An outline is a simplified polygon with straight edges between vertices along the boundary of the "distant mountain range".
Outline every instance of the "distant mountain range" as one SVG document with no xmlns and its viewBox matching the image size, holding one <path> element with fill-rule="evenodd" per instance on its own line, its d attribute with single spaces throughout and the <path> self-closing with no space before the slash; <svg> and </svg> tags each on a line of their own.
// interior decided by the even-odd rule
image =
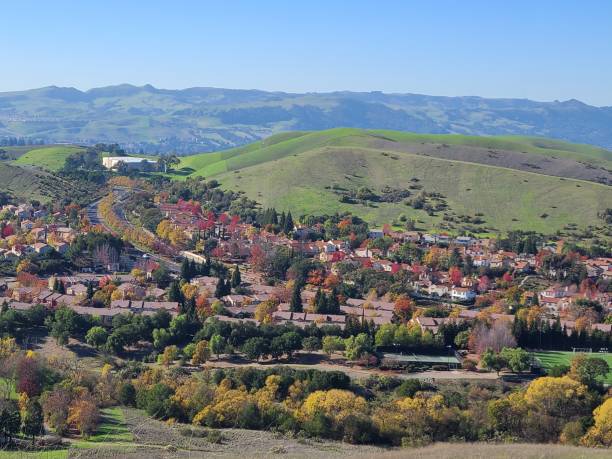
<svg viewBox="0 0 612 459">
<path fill-rule="evenodd" d="M 376 92 L 291 93 L 209 88 L 192 88 L 181 90 L 158 89 L 149 85 L 139 87 L 126 84 L 92 89 L 84 92 L 74 88 L 48 87 L 24 91 L 0 93 L 0 137 L 24 137 L 52 143 L 64 142 L 88 144 L 103 142 L 118 142 L 132 151 L 193 153 L 225 149 L 245 144 L 282 131 L 319 130 L 340 127 L 388 129 L 421 133 L 450 133 L 474 135 L 522 135 L 548 137 L 612 149 L 612 107 L 593 107 L 576 100 L 541 102 L 524 99 L 490 99 L 478 97 L 444 97 L 413 94 L 391 94 Z"/>
</svg>

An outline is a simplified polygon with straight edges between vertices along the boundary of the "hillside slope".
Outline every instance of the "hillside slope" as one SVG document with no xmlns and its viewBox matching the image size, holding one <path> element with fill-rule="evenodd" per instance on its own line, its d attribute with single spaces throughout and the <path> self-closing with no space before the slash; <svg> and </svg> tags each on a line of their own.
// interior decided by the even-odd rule
<svg viewBox="0 0 612 459">
<path fill-rule="evenodd" d="M 264 205 L 291 211 L 295 214 L 349 211 L 376 224 L 414 218 L 425 226 L 451 230 L 468 229 L 477 232 L 492 232 L 513 229 L 529 229 L 550 233 L 573 223 L 579 227 L 602 224 L 596 214 L 612 206 L 612 187 L 594 182 L 612 183 L 611 153 L 604 150 L 530 138 L 477 138 L 461 136 L 429 136 L 383 131 L 366 131 L 349 129 L 297 134 L 287 139 L 270 139 L 267 144 L 260 142 L 238 149 L 183 158 L 180 167 L 200 166 L 177 172 L 176 177 L 201 176 L 218 179 L 224 187 L 241 190 Z M 412 207 L 411 202 L 425 192 L 425 204 L 439 209 L 432 212 Z M 371 196 L 367 196 L 363 188 L 369 189 Z"/>
<path fill-rule="evenodd" d="M 5 192 L 21 201 L 34 199 L 44 202 L 51 202 L 55 203 L 67 198 L 77 201 L 90 198 L 96 193 L 96 186 L 86 187 L 81 183 L 75 183 L 43 170 L 27 165 L 19 166 L 6 163 L 0 163 L 0 191 Z"/>
<path fill-rule="evenodd" d="M 81 147 L 68 145 L 62 145 L 60 146 L 51 146 L 35 147 L 29 150 L 17 158 L 14 162 L 14 164 L 23 165 L 32 165 L 51 171 L 59 171 L 64 165 L 66 158 L 72 154 L 85 150 Z"/>
<path fill-rule="evenodd" d="M 65 142 L 83 144 L 118 142 L 134 151 L 187 153 L 199 151 L 211 151 L 243 145 L 279 132 L 301 130 L 322 130 L 340 127 L 395 130 L 425 133 L 451 133 L 473 135 L 523 135 L 548 137 L 612 148 L 612 107 L 593 107 L 575 100 L 547 102 L 540 102 L 522 99 L 489 99 L 477 97 L 442 97 L 412 94 L 394 94 L 375 92 L 290 93 L 210 88 L 192 88 L 181 90 L 169 90 L 146 86 L 119 85 L 82 91 L 73 88 L 49 87 L 24 91 L 0 93 L 0 137 L 22 136 L 51 143 Z"/>
</svg>

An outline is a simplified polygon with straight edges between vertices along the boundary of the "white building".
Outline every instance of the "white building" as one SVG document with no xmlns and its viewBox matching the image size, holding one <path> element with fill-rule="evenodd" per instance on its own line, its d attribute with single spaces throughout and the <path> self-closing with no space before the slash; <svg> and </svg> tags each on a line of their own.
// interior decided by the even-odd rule
<svg viewBox="0 0 612 459">
<path fill-rule="evenodd" d="M 102 165 L 108 169 L 113 169 L 118 167 L 120 163 L 124 163 L 130 169 L 142 169 L 144 164 L 146 164 L 150 167 L 156 167 L 157 163 L 155 161 L 140 157 L 122 156 L 111 156 L 102 158 Z"/>
</svg>

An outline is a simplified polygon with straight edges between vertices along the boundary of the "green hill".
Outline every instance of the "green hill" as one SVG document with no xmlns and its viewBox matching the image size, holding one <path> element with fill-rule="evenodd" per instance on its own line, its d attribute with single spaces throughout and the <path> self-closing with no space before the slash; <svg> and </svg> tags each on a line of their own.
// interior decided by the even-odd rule
<svg viewBox="0 0 612 459">
<path fill-rule="evenodd" d="M 296 214 L 349 211 L 375 224 L 414 218 L 425 227 L 454 230 L 465 229 L 483 233 L 513 229 L 528 229 L 551 233 L 573 223 L 580 227 L 602 224 L 596 213 L 612 206 L 612 187 L 601 183 L 612 183 L 612 153 L 604 149 L 537 138 L 515 137 L 476 137 L 453 135 L 427 135 L 351 129 L 335 129 L 327 131 L 284 134 L 232 150 L 184 157 L 173 177 L 180 179 L 195 175 L 219 180 L 224 187 L 242 191 L 263 205 L 291 211 Z M 439 208 L 434 212 L 414 208 L 410 202 L 425 192 L 425 205 Z M 363 197 L 366 187 L 371 194 L 364 199 L 353 199 L 356 194 Z"/>
<path fill-rule="evenodd" d="M 76 183 L 41 169 L 26 165 L 17 166 L 13 164 L 0 162 L 0 191 L 5 192 L 19 200 L 27 200 L 34 199 L 44 202 L 56 202 L 60 201 L 64 198 L 69 198 L 78 201 L 87 199 L 94 195 L 97 190 L 96 186 L 92 184 L 89 186 L 83 183 Z"/>
<path fill-rule="evenodd" d="M 57 146 L 50 146 L 38 147 L 31 149 L 20 156 L 14 161 L 15 164 L 22 165 L 33 165 L 51 171 L 59 171 L 63 166 L 67 157 L 84 149 L 81 147 L 69 145 L 59 145 Z"/>
</svg>

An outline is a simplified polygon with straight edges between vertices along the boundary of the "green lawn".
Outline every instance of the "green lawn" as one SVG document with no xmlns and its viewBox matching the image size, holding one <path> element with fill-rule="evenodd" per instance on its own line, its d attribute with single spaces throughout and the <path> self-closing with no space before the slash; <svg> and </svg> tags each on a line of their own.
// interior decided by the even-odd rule
<svg viewBox="0 0 612 459">
<path fill-rule="evenodd" d="M 28 165 L 34 165 L 54 172 L 60 170 L 63 166 L 67 157 L 84 149 L 80 147 L 67 145 L 65 146 L 51 146 L 32 149 L 24 154 L 14 161 L 15 164 Z"/>
<path fill-rule="evenodd" d="M 577 354 L 572 352 L 552 351 L 543 351 L 541 352 L 534 352 L 533 355 L 541 362 L 545 369 L 548 369 L 556 365 L 564 364 L 569 365 L 571 361 Z M 604 381 L 607 384 L 612 384 L 612 357 L 612 353 L 602 353 L 594 352 L 592 353 L 586 353 L 587 356 L 592 357 L 599 357 L 605 359 L 610 366 L 611 370 L 607 375 Z"/>
<path fill-rule="evenodd" d="M 82 440 L 74 443 L 73 446 L 79 448 L 87 448 L 116 447 L 133 441 L 132 433 L 128 429 L 125 423 L 125 419 L 124 414 L 120 407 L 110 407 L 101 410 L 101 421 L 96 432 L 86 440 Z"/>
</svg>

